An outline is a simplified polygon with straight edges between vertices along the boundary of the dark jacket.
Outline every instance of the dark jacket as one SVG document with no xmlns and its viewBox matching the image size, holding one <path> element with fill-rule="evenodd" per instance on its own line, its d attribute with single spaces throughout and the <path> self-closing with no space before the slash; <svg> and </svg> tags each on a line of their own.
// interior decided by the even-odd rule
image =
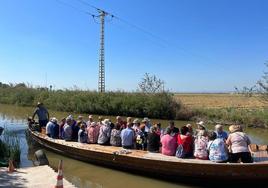
<svg viewBox="0 0 268 188">
<path fill-rule="evenodd" d="M 153 152 L 159 152 L 160 142 L 160 135 L 156 134 L 158 133 L 152 132 L 154 133 L 149 133 L 148 136 L 147 143 L 147 147 L 148 151 Z"/>
</svg>

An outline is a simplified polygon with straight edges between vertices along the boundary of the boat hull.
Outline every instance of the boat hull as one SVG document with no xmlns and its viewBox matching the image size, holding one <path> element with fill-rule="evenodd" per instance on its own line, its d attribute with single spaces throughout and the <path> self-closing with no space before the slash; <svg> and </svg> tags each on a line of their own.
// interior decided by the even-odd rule
<svg viewBox="0 0 268 188">
<path fill-rule="evenodd" d="M 192 159 L 178 159 L 175 157 L 162 156 L 161 154 L 154 154 L 143 151 L 134 151 L 130 154 L 115 154 L 115 150 L 119 151 L 121 149 L 110 146 L 103 146 L 87 144 L 83 144 L 71 142 L 67 142 L 60 140 L 52 139 L 34 131 L 29 130 L 33 139 L 41 145 L 62 155 L 86 162 L 97 164 L 135 173 L 144 174 L 148 176 L 154 176 L 176 181 L 180 181 L 192 179 L 203 181 L 210 180 L 216 181 L 219 180 L 224 180 L 240 182 L 263 182 L 268 180 L 268 163 L 264 162 L 247 164 L 218 163 L 213 163 L 209 161 L 204 161 Z M 109 150 L 105 150 L 105 148 L 109 148 Z"/>
</svg>

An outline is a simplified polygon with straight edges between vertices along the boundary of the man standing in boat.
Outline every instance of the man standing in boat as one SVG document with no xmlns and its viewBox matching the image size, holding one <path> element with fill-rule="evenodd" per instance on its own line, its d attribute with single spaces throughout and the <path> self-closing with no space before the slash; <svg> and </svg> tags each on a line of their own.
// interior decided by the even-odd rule
<svg viewBox="0 0 268 188">
<path fill-rule="evenodd" d="M 41 127 L 45 127 L 49 120 L 49 115 L 48 110 L 44 107 L 43 103 L 39 102 L 37 103 L 37 107 L 34 112 L 32 118 L 33 119 L 34 119 L 36 114 L 38 116 L 39 124 Z"/>
</svg>

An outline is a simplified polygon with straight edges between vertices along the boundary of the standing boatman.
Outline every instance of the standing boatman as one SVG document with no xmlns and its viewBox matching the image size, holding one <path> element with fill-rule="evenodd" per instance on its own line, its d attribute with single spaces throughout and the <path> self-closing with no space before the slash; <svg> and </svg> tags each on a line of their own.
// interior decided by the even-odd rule
<svg viewBox="0 0 268 188">
<path fill-rule="evenodd" d="M 48 110 L 44 107 L 43 103 L 39 102 L 37 104 L 37 108 L 36 108 L 32 117 L 33 120 L 36 114 L 38 117 L 40 127 L 45 127 L 49 120 L 49 115 Z"/>
</svg>

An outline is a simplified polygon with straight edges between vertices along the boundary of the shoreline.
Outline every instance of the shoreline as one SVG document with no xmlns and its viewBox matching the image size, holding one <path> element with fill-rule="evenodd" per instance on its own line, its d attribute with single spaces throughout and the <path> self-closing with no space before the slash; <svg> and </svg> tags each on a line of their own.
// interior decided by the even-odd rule
<svg viewBox="0 0 268 188">
<path fill-rule="evenodd" d="M 11 173 L 8 172 L 8 168 L 2 167 L 0 167 L 0 177 L 1 187 L 37 187 L 41 188 L 54 187 L 57 183 L 57 173 L 50 167 L 46 165 L 44 166 L 40 166 L 21 168 L 16 169 L 16 171 Z M 64 178 L 63 178 L 62 182 L 64 186 L 64 187 L 75 188 L 75 186 Z M 44 182 L 44 176 L 46 180 Z M 64 169 L 64 165 L 63 168 Z M 64 170 L 63 171 L 64 174 Z"/>
</svg>

